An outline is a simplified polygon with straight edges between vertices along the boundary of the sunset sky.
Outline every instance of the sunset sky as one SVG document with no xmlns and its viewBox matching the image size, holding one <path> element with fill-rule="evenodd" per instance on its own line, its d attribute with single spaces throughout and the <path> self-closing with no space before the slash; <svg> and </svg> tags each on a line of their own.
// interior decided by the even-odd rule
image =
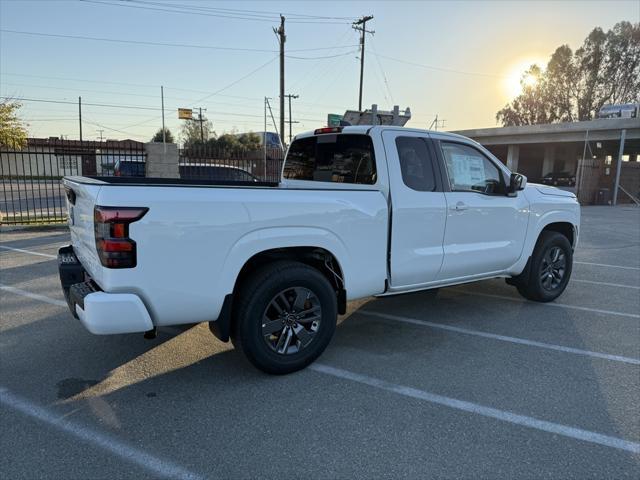
<svg viewBox="0 0 640 480">
<path fill-rule="evenodd" d="M 75 102 L 80 94 L 84 103 L 115 104 L 130 108 L 87 106 L 83 107 L 84 139 L 94 139 L 101 128 L 105 137 L 148 140 L 160 125 L 160 84 L 165 86 L 166 126 L 178 133 L 177 107 L 205 107 L 216 132 L 263 130 L 263 96 L 271 96 L 276 120 L 278 116 L 278 84 L 277 39 L 272 31 L 278 12 L 287 15 L 286 92 L 301 96 L 293 102 L 294 133 L 324 125 L 328 114 L 357 108 L 359 64 L 357 35 L 350 22 L 363 15 L 375 15 L 368 27 L 376 33 L 367 37 L 364 106 L 376 103 L 383 109 L 410 106 L 414 117 L 409 126 L 427 128 L 437 113 L 448 130 L 495 126 L 495 112 L 518 93 L 518 77 L 532 62 L 544 63 L 561 43 L 577 48 L 596 25 L 606 30 L 621 20 L 640 22 L 640 1 L 516 1 L 312 2 L 221 2 L 154 0 L 118 5 L 117 0 L 65 1 L 1 0 L 0 11 L 0 95 L 32 99 Z M 26 101 L 20 115 L 29 123 L 30 137 L 60 136 L 78 137 L 77 105 Z M 46 36 L 41 34 L 191 45 L 187 47 L 150 45 Z M 227 17 L 249 15 L 209 8 L 251 10 L 252 19 Z M 243 48 L 250 51 L 196 48 L 192 45 Z"/>
</svg>

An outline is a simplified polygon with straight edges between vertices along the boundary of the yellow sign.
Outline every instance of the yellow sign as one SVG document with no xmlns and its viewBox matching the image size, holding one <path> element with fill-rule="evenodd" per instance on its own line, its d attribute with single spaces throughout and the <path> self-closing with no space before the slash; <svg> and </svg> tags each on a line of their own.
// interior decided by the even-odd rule
<svg viewBox="0 0 640 480">
<path fill-rule="evenodd" d="M 180 108 L 178 110 L 178 118 L 181 119 L 192 119 L 192 109 Z"/>
</svg>

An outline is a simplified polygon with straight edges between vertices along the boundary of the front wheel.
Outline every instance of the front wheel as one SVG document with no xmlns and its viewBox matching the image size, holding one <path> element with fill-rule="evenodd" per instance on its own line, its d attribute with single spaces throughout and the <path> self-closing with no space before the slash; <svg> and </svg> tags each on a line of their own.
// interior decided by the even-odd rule
<svg viewBox="0 0 640 480">
<path fill-rule="evenodd" d="M 261 268 L 241 286 L 235 308 L 232 338 L 235 347 L 240 349 L 254 366 L 265 372 L 273 374 L 286 374 L 302 369 L 314 361 L 325 349 L 332 337 L 335 330 L 337 318 L 337 300 L 335 291 L 329 281 L 317 270 L 304 264 L 296 262 L 277 262 Z"/>
<path fill-rule="evenodd" d="M 540 302 L 548 302 L 554 300 L 563 293 L 567 285 L 572 271 L 573 253 L 571 245 L 566 237 L 558 232 L 546 231 L 541 234 L 531 258 L 526 278 L 518 278 L 515 283 L 520 294 L 527 299 Z"/>
</svg>

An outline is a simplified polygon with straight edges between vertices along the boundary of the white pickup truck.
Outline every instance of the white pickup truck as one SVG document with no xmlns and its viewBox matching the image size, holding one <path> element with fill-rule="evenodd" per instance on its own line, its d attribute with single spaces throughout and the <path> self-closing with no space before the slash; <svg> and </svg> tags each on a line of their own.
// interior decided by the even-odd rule
<svg viewBox="0 0 640 480">
<path fill-rule="evenodd" d="M 279 184 L 249 183 L 228 184 L 198 181 L 138 178 L 68 177 L 63 180 L 67 194 L 72 244 L 59 250 L 59 275 L 70 309 L 88 330 L 98 335 L 143 332 L 153 337 L 156 327 L 203 322 L 223 341 L 231 339 L 256 367 L 270 373 L 288 373 L 304 367 L 321 355 L 334 333 L 338 313 L 345 313 L 347 301 L 365 297 L 393 295 L 504 276 L 527 299 L 546 302 L 560 296 L 569 281 L 580 222 L 580 207 L 572 193 L 549 186 L 527 184 L 525 177 L 511 172 L 484 148 L 468 138 L 446 133 L 385 126 L 322 128 L 296 137 L 288 151 Z"/>
</svg>

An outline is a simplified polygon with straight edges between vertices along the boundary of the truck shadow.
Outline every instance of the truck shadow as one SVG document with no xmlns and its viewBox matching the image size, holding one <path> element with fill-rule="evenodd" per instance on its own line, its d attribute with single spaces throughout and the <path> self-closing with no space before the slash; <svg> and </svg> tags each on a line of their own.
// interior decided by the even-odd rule
<svg viewBox="0 0 640 480">
<path fill-rule="evenodd" d="M 323 398 L 334 386 L 347 403 L 351 385 L 331 377 L 314 378 L 318 374 L 307 370 L 283 377 L 265 375 L 254 368 L 228 344 L 221 343 L 209 332 L 206 324 L 160 329 L 157 340 L 147 341 L 141 335 L 95 336 L 88 333 L 65 312 L 13 329 L 2 334 L 4 386 L 29 397 L 43 398 L 74 415 L 96 421 L 114 431 L 137 431 L 141 426 L 139 418 L 151 415 L 163 418 L 161 431 L 195 431 L 204 435 L 202 419 L 210 416 L 213 407 L 216 415 L 236 418 L 248 409 L 267 425 L 275 407 L 269 403 L 283 396 L 291 406 L 319 409 L 325 407 Z M 507 310 L 503 301 L 492 299 L 472 301 L 445 292 L 437 298 L 425 293 L 365 301 L 351 306 L 349 314 L 342 318 L 333 342 L 319 361 L 343 368 L 359 370 L 397 382 L 421 387 L 437 393 L 468 400 L 480 397 L 481 403 L 507 409 L 522 397 L 539 395 L 533 388 L 543 388 L 554 405 L 549 411 L 590 412 L 598 419 L 599 428 L 592 427 L 588 418 L 582 419 L 572 413 L 560 420 L 546 417 L 532 405 L 532 409 L 516 412 L 627 438 L 630 433 L 610 411 L 618 408 L 603 382 L 603 367 L 589 360 L 572 361 L 574 356 L 563 353 L 515 350 L 503 343 L 477 344 L 472 337 L 370 316 L 366 311 L 383 312 L 473 328 L 495 331 L 496 325 L 521 322 L 534 326 L 529 303 L 516 304 Z M 589 349 L 588 344 L 580 344 L 581 330 L 576 327 L 575 318 L 558 308 L 552 321 L 562 326 L 562 337 L 572 338 L 572 347 Z M 562 380 L 565 376 L 582 384 L 576 392 L 567 393 Z M 22 353 L 27 342 L 31 342 L 29 360 Z M 557 379 L 549 385 L 540 382 L 546 377 Z M 512 370 L 506 377 L 500 369 L 506 365 Z M 471 338 L 471 342 L 459 343 L 459 337 Z M 470 315 L 476 325 L 469 325 Z"/>
</svg>

